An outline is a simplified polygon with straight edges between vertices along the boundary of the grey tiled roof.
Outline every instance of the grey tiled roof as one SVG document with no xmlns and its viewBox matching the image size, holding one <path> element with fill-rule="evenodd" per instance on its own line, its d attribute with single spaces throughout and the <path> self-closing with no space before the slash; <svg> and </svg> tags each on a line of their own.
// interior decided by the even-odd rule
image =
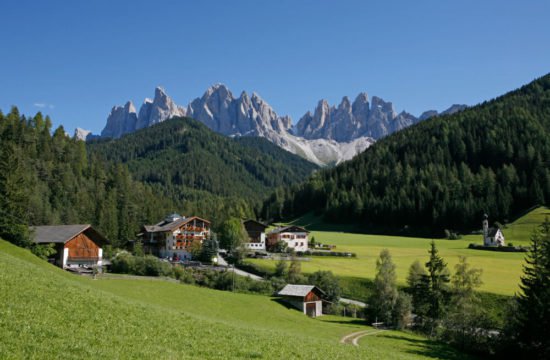
<svg viewBox="0 0 550 360">
<path fill-rule="evenodd" d="M 291 225 L 287 226 L 279 227 L 271 231 L 270 233 L 292 232 L 303 232 L 310 233 L 305 228 L 294 225 Z"/>
<path fill-rule="evenodd" d="M 278 292 L 278 295 L 283 296 L 297 296 L 304 297 L 315 288 L 317 287 L 313 285 L 301 285 L 287 284 L 283 289 Z M 317 289 L 322 293 L 324 292 L 318 288 Z"/>
<path fill-rule="evenodd" d="M 67 225 L 45 226 L 36 226 L 30 228 L 34 235 L 34 242 L 39 243 L 65 243 L 70 240 L 77 235 L 83 232 L 92 226 L 88 224 L 79 224 L 77 225 Z"/>
</svg>

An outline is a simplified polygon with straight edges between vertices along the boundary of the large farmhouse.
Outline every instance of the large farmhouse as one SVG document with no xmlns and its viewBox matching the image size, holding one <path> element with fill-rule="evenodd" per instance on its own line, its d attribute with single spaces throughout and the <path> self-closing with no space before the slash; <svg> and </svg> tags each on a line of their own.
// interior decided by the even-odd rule
<svg viewBox="0 0 550 360">
<path fill-rule="evenodd" d="M 301 227 L 292 225 L 292 226 L 279 227 L 275 229 L 268 234 L 267 244 L 267 248 L 270 250 L 274 249 L 279 241 L 284 241 L 291 250 L 304 252 L 308 250 L 308 236 L 309 232 L 305 229 Z"/>
<path fill-rule="evenodd" d="M 191 259 L 192 250 L 200 248 L 204 240 L 210 237 L 210 222 L 195 216 L 191 217 L 186 217 L 175 214 L 171 214 L 162 221 L 154 225 L 146 225 L 142 227 L 141 235 L 144 252 L 152 254 L 161 257 L 169 257 L 183 259 Z"/>
<path fill-rule="evenodd" d="M 249 219 L 243 222 L 243 224 L 247 232 L 249 240 L 243 244 L 246 249 L 253 250 L 266 250 L 266 239 L 265 232 L 267 225 L 257 221 Z"/>
<path fill-rule="evenodd" d="M 305 314 L 311 317 L 322 316 L 322 297 L 324 293 L 322 290 L 315 286 L 311 285 L 299 285 L 287 284 L 282 290 L 278 292 L 278 295 L 282 297 L 285 302 L 300 310 Z"/>
<path fill-rule="evenodd" d="M 40 244 L 54 244 L 56 251 L 55 257 L 51 258 L 50 261 L 63 268 L 68 268 L 86 266 L 102 266 L 103 252 L 101 246 L 107 243 L 107 239 L 97 231 L 87 224 L 85 225 L 68 225 L 46 226 L 38 226 L 30 228 L 34 238 L 34 242 Z"/>
</svg>

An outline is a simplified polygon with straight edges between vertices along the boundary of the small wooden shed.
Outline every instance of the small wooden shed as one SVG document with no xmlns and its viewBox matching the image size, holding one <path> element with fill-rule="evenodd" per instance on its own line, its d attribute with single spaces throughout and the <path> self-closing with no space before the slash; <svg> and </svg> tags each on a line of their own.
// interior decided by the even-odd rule
<svg viewBox="0 0 550 360">
<path fill-rule="evenodd" d="M 278 295 L 282 297 L 285 302 L 300 310 L 305 314 L 311 317 L 322 316 L 322 297 L 326 294 L 320 289 L 313 285 L 301 285 L 287 284 L 282 290 L 278 292 Z"/>
<path fill-rule="evenodd" d="M 57 265 L 64 268 L 87 266 L 102 266 L 103 252 L 101 246 L 107 243 L 107 239 L 87 223 L 83 225 L 71 225 L 39 226 L 31 227 L 31 231 L 34 236 L 34 242 L 40 244 L 46 244 L 53 243 L 57 252 L 53 261 Z"/>
</svg>

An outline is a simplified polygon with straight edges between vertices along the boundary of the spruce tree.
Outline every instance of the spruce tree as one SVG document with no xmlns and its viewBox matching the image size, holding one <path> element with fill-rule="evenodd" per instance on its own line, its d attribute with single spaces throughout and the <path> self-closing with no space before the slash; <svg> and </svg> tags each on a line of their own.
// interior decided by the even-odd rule
<svg viewBox="0 0 550 360">
<path fill-rule="evenodd" d="M 428 316 L 430 321 L 432 335 L 436 326 L 443 315 L 445 310 L 445 306 L 448 300 L 449 291 L 448 286 L 450 279 L 449 272 L 446 263 L 439 254 L 434 241 L 432 241 L 429 252 L 430 256 L 429 261 L 425 264 L 427 269 L 428 274 L 425 277 L 429 284 L 428 293 L 429 302 L 428 307 Z"/>
<path fill-rule="evenodd" d="M 415 315 L 417 315 L 417 322 L 422 322 L 428 314 L 429 304 L 429 278 L 425 269 L 417 259 L 410 266 L 407 279 L 408 291 L 412 297 L 412 305 Z"/>
<path fill-rule="evenodd" d="M 533 234 L 531 238 L 531 249 L 526 258 L 526 263 L 520 285 L 521 290 L 512 306 L 505 329 L 505 354 L 514 354 L 522 358 L 539 359 L 550 359 L 550 338 L 547 333 L 550 328 L 550 222 L 547 217 L 544 223 Z"/>
</svg>

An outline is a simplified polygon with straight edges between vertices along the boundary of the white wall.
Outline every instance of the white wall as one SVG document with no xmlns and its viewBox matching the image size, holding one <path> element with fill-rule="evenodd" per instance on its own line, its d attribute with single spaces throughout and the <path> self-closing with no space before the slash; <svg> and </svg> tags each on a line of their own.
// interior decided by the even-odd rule
<svg viewBox="0 0 550 360">
<path fill-rule="evenodd" d="M 307 233 L 285 233 L 287 232 L 279 234 L 279 238 L 287 243 L 288 247 L 294 249 L 295 251 L 299 251 L 303 252 L 308 250 L 308 237 Z M 297 238 L 302 235 L 305 238 Z"/>
<path fill-rule="evenodd" d="M 266 250 L 266 237 L 264 232 L 262 232 L 260 238 L 260 242 L 258 243 L 245 243 L 243 244 L 246 249 L 253 250 Z"/>
</svg>

